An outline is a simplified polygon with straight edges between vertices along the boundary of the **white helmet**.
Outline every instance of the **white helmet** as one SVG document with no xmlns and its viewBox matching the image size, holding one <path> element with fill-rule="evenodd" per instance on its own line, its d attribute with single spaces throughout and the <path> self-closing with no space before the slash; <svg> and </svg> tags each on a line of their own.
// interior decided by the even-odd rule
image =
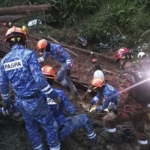
<svg viewBox="0 0 150 150">
<path fill-rule="evenodd" d="M 93 78 L 100 78 L 104 79 L 104 73 L 100 70 L 98 70 L 94 72 L 94 74 Z"/>
<path fill-rule="evenodd" d="M 147 55 L 143 52 L 139 52 L 138 54 L 138 58 L 142 59 L 144 57 L 142 56 L 146 56 Z"/>
</svg>

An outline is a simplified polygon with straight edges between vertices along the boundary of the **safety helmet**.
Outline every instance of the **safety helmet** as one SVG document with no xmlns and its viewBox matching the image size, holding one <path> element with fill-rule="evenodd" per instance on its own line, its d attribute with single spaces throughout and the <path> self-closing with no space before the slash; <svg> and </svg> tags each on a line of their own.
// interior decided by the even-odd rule
<svg viewBox="0 0 150 150">
<path fill-rule="evenodd" d="M 138 54 L 138 58 L 141 59 L 145 56 L 146 56 L 146 53 L 142 52 L 139 52 Z"/>
<path fill-rule="evenodd" d="M 133 58 L 133 54 L 134 53 L 130 52 L 130 50 L 124 47 L 120 49 L 116 52 L 115 57 L 116 61 L 121 60 L 119 59 L 129 58 Z"/>
<path fill-rule="evenodd" d="M 47 77 L 45 78 L 49 78 L 54 80 L 56 77 L 55 70 L 51 67 L 49 65 L 45 65 L 45 66 L 40 69 L 42 69 L 42 73 Z"/>
<path fill-rule="evenodd" d="M 102 78 L 94 78 L 91 82 L 92 86 L 94 86 L 94 90 L 95 89 L 99 87 L 101 87 L 105 84 L 105 80 Z"/>
<path fill-rule="evenodd" d="M 47 40 L 43 39 L 42 39 L 38 41 L 36 47 L 37 50 L 45 49 L 48 44 Z"/>
<path fill-rule="evenodd" d="M 7 30 L 5 37 L 5 41 L 8 42 L 8 40 L 14 37 L 21 37 L 25 39 L 26 41 L 27 36 L 26 38 L 26 34 L 21 28 L 14 26 L 13 27 Z"/>
<path fill-rule="evenodd" d="M 98 70 L 94 72 L 94 74 L 93 78 L 95 79 L 96 78 L 100 78 L 104 80 L 104 73 L 100 70 Z"/>
</svg>

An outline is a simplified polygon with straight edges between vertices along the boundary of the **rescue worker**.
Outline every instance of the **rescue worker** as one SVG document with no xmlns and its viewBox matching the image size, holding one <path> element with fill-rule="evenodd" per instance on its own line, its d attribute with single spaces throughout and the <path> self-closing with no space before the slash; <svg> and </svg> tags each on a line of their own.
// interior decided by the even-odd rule
<svg viewBox="0 0 150 150">
<path fill-rule="evenodd" d="M 116 124 L 119 124 L 128 121 L 132 121 L 134 128 L 136 131 L 140 150 L 148 150 L 148 140 L 144 131 L 144 118 L 143 116 L 147 110 L 149 106 L 148 104 L 143 104 L 145 95 L 141 95 L 140 91 L 137 93 L 135 90 L 136 87 L 130 89 L 126 89 L 128 88 L 135 84 L 135 77 L 130 74 L 130 70 L 131 72 L 135 72 L 138 70 L 135 70 L 136 68 L 132 62 L 133 55 L 132 54 L 127 48 L 122 48 L 117 51 L 115 55 L 116 61 L 117 62 L 121 65 L 121 68 L 125 70 L 125 72 L 121 74 L 120 79 L 119 77 L 120 82 L 119 87 L 120 95 L 118 103 L 116 109 L 111 112 L 105 116 L 104 115 L 103 122 L 105 126 L 106 130 L 107 131 L 102 132 L 101 135 L 102 137 L 106 138 L 106 135 L 110 137 L 112 141 L 117 142 L 121 142 L 121 139 L 118 133 L 116 128 Z M 140 99 L 141 103 L 139 101 Z"/>
<path fill-rule="evenodd" d="M 94 78 L 102 78 L 104 81 L 104 73 L 100 70 L 99 69 L 95 71 L 93 77 Z M 92 92 L 93 88 L 94 87 L 90 84 L 88 88 L 83 97 L 83 99 L 84 101 L 91 92 Z"/>
<path fill-rule="evenodd" d="M 112 86 L 108 84 L 106 84 L 104 79 L 102 78 L 94 78 L 91 82 L 91 84 L 97 92 L 97 94 L 91 101 L 89 107 L 89 111 L 91 111 L 92 104 L 93 105 L 94 105 L 99 102 L 102 98 L 103 96 L 103 100 L 102 105 L 98 106 L 97 108 L 92 110 L 92 112 L 101 112 L 105 110 L 107 108 L 108 110 L 112 110 L 115 109 L 116 106 L 118 102 L 119 96 L 118 90 Z"/>
<path fill-rule="evenodd" d="M 38 132 L 38 121 L 46 133 L 47 143 L 50 150 L 60 150 L 60 144 L 58 140 L 58 125 L 54 118 L 50 109 L 46 102 L 45 98 L 42 93 L 43 91 L 48 99 L 50 96 L 54 101 L 58 101 L 58 96 L 56 91 L 48 84 L 43 75 L 37 59 L 36 53 L 33 51 L 25 48 L 26 40 L 27 38 L 25 32 L 20 28 L 14 26 L 6 32 L 5 39 L 6 42 L 10 44 L 11 50 L 1 61 L 0 70 L 0 88 L 2 97 L 4 102 L 5 102 L 6 106 L 4 110 L 8 108 L 13 103 L 9 94 L 9 83 L 11 84 L 14 91 L 16 95 L 15 98 L 17 107 L 22 114 L 23 117 L 26 124 L 26 130 L 28 131 L 28 135 L 31 143 L 34 150 L 44 150 L 44 146 L 42 143 L 40 135 Z"/>
<path fill-rule="evenodd" d="M 71 92 L 71 94 L 75 96 L 77 98 L 81 100 L 82 99 L 78 92 L 77 91 L 76 87 L 74 85 L 71 80 L 70 69 L 71 69 L 73 65 L 73 61 L 70 55 L 65 51 L 61 45 L 57 44 L 50 43 L 46 40 L 44 39 L 42 39 L 37 42 L 36 49 L 42 51 L 43 55 L 43 56 L 38 58 L 38 62 L 40 63 L 46 60 L 49 55 L 53 56 L 51 57 L 53 58 L 61 64 L 61 68 L 58 72 L 56 77 L 56 81 L 60 82 L 61 85 L 65 88 L 69 88 Z"/>
<path fill-rule="evenodd" d="M 57 105 L 51 98 L 47 98 L 47 102 L 50 107 L 59 126 L 59 140 L 61 141 L 65 139 L 70 135 L 76 131 L 81 128 L 84 128 L 85 131 L 88 139 L 89 139 L 90 143 L 90 150 L 96 150 L 98 149 L 97 144 L 97 139 L 96 134 L 93 129 L 90 121 L 88 116 L 85 114 L 83 114 L 75 115 L 75 109 L 74 107 L 67 97 L 65 93 L 61 90 L 59 90 L 55 89 L 55 90 L 59 96 L 61 101 L 59 105 L 59 107 L 57 107 Z M 49 84 L 52 85 L 56 77 L 54 69 L 48 65 L 44 65 L 46 66 L 42 67 L 42 71 L 45 76 L 46 77 Z M 67 114 L 68 116 L 67 118 L 64 112 L 64 110 Z"/>
<path fill-rule="evenodd" d="M 94 74 L 93 73 L 93 78 L 103 78 L 104 80 L 104 74 L 101 67 L 100 66 L 97 62 L 97 59 L 93 52 L 91 52 L 91 61 L 93 64 L 93 66 L 89 69 L 87 69 L 88 71 L 89 72 L 93 70 Z M 90 93 L 92 92 L 93 88 L 91 84 L 90 84 L 82 99 L 83 100 L 85 100 Z"/>
<path fill-rule="evenodd" d="M 101 70 L 102 72 L 102 69 L 99 64 L 98 65 L 97 59 L 94 53 L 92 51 L 91 54 L 91 60 L 92 64 L 93 64 L 91 68 L 87 69 L 88 72 L 91 72 L 93 69 L 94 73 L 96 70 Z"/>
</svg>

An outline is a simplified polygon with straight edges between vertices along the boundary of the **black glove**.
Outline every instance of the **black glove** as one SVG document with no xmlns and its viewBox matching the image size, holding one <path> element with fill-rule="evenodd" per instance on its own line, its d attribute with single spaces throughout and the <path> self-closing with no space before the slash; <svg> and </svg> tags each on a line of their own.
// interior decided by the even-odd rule
<svg viewBox="0 0 150 150">
<path fill-rule="evenodd" d="M 4 111 L 7 110 L 10 106 L 11 105 L 2 101 L 0 101 L 0 107 L 1 105 L 4 109 L 3 108 Z"/>
</svg>

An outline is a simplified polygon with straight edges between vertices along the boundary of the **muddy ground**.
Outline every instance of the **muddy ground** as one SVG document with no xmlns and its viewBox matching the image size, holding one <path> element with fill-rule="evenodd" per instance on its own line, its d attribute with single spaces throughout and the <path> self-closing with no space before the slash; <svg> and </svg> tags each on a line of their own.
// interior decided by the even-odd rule
<svg viewBox="0 0 150 150">
<path fill-rule="evenodd" d="M 28 140 L 27 133 L 25 130 L 24 124 L 18 123 L 13 123 L 16 121 L 9 121 L 1 118 L 0 123 L 0 150 L 30 150 L 32 149 L 30 144 Z M 110 143 L 106 143 L 100 136 L 99 134 L 103 129 L 102 119 L 105 114 L 106 113 L 94 113 L 90 114 L 86 112 L 86 111 L 82 106 L 81 102 L 77 100 L 73 100 L 72 103 L 76 106 L 78 113 L 87 113 L 91 119 L 94 128 L 98 136 L 98 140 L 100 145 L 100 150 L 106 150 L 104 149 L 115 150 L 120 150 L 118 149 L 127 150 L 132 150 L 136 149 L 137 142 L 136 141 L 136 137 L 133 138 L 133 140 L 127 141 L 124 142 L 119 145 L 114 144 Z M 73 51 L 75 52 L 79 55 L 78 57 L 72 56 L 74 60 L 74 65 L 71 72 L 74 77 L 73 79 L 79 82 L 85 82 L 88 84 L 92 78 L 93 72 L 87 72 L 87 68 L 88 69 L 92 66 L 91 59 L 90 55 L 85 54 L 77 51 Z M 83 130 L 81 129 L 75 133 L 70 137 L 63 142 L 62 143 L 63 150 L 88 150 L 88 143 L 89 143 Z M 97 57 L 99 63 L 103 69 L 108 70 L 115 73 L 119 75 L 120 71 L 115 63 L 115 62 L 104 59 L 100 57 Z M 106 79 L 108 80 L 108 83 L 116 87 L 117 89 L 118 81 L 118 76 L 113 75 L 105 72 Z M 57 71 L 60 67 L 58 63 L 50 57 L 48 58 L 49 60 L 44 64 L 49 64 L 54 67 Z M 37 41 L 34 39 L 28 39 L 27 42 L 28 47 L 34 49 Z M 7 29 L 1 26 L 0 31 L 0 41 L 3 42 L 4 40 L 4 36 Z M 103 53 L 108 56 L 114 57 L 114 52 L 110 51 Z M 148 135 L 150 135 L 150 133 L 149 122 L 145 125 Z M 0 44 L 0 50 L 7 51 L 8 51 L 6 47 Z M 89 98 L 85 101 L 85 105 L 89 102 L 92 97 L 93 96 L 89 96 Z M 129 126 L 132 128 L 132 126 L 129 122 L 125 124 Z M 85 94 L 84 93 L 83 91 L 79 89 L 81 95 Z"/>
</svg>

